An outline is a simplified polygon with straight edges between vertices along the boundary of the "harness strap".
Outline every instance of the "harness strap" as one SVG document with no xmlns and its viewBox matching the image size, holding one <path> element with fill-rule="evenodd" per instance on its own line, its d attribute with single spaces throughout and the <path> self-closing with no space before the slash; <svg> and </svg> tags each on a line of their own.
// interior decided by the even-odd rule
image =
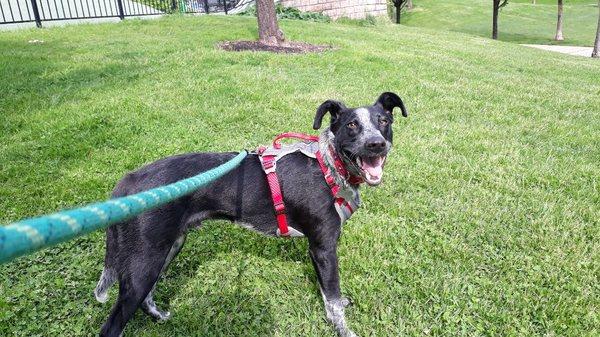
<svg viewBox="0 0 600 337">
<path fill-rule="evenodd" d="M 318 141 L 319 137 L 317 136 L 304 134 L 302 133 L 291 132 L 287 132 L 279 135 L 273 140 L 273 146 L 276 150 L 281 148 L 280 140 L 286 138 L 294 138 L 303 140 L 308 141 Z"/>
<path fill-rule="evenodd" d="M 316 158 L 319 164 L 321 170 L 324 176 L 326 182 L 330 188 L 332 194 L 335 199 L 335 201 L 339 206 L 343 206 L 347 208 L 351 214 L 355 211 L 350 204 L 343 198 L 339 197 L 336 197 L 338 192 L 340 188 L 333 177 L 329 168 L 325 163 L 322 155 L 320 151 L 316 151 Z M 338 159 L 336 156 L 335 160 L 337 161 Z"/>
<path fill-rule="evenodd" d="M 267 156 L 262 156 L 262 160 L 261 162 L 264 170 L 267 176 L 267 180 L 271 194 L 279 230 L 279 236 L 289 236 L 289 230 L 285 213 L 285 207 L 279 181 L 276 172 L 276 156 L 269 155 Z"/>
</svg>

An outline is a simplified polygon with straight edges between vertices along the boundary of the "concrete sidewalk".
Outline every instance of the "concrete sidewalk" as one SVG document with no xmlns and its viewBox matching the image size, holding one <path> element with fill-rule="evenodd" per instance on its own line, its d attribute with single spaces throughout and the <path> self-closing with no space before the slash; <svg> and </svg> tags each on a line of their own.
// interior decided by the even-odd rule
<svg viewBox="0 0 600 337">
<path fill-rule="evenodd" d="M 521 45 L 525 46 L 544 50 L 562 53 L 576 56 L 591 57 L 592 52 L 593 48 L 591 47 L 568 46 L 548 45 L 524 44 Z"/>
</svg>

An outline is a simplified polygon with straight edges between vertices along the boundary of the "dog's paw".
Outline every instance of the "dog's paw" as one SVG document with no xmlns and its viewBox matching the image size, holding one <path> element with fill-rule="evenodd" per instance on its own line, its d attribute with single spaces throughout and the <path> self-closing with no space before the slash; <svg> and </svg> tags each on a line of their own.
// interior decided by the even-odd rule
<svg viewBox="0 0 600 337">
<path fill-rule="evenodd" d="M 165 322 L 170 319 L 171 315 L 172 314 L 168 311 L 165 312 L 161 311 L 159 317 L 156 318 L 158 323 L 162 323 Z"/>
<path fill-rule="evenodd" d="M 345 329 L 344 331 L 340 331 L 339 333 L 340 337 L 358 337 L 353 331 L 349 329 Z"/>
<path fill-rule="evenodd" d="M 344 308 L 351 306 L 354 304 L 351 298 L 346 297 L 342 297 L 341 299 L 341 303 Z"/>
<path fill-rule="evenodd" d="M 171 317 L 171 313 L 168 311 L 164 311 L 159 309 L 151 298 L 150 299 L 146 299 L 143 303 L 141 307 L 142 310 L 147 314 L 155 321 L 160 323 L 166 321 Z"/>
</svg>

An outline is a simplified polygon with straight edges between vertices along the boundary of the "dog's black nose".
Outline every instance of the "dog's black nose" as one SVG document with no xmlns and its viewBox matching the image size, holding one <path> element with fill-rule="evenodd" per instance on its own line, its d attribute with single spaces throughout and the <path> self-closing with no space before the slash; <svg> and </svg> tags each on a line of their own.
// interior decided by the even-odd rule
<svg viewBox="0 0 600 337">
<path fill-rule="evenodd" d="M 365 144 L 366 149 L 370 151 L 377 152 L 383 151 L 386 147 L 386 142 L 384 138 L 380 137 L 372 137 L 367 140 Z"/>
</svg>

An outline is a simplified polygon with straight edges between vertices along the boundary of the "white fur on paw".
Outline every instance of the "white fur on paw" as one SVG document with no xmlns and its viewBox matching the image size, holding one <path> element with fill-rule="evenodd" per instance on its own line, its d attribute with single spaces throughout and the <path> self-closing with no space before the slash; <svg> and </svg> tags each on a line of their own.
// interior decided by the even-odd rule
<svg viewBox="0 0 600 337">
<path fill-rule="evenodd" d="M 347 330 L 346 335 L 345 333 L 344 337 L 358 337 L 353 331 L 349 330 Z"/>
<path fill-rule="evenodd" d="M 159 322 L 165 322 L 170 319 L 171 315 L 172 314 L 168 311 L 167 311 L 163 313 L 158 321 Z"/>
<path fill-rule="evenodd" d="M 341 303 L 343 307 L 347 307 L 352 305 L 353 303 L 350 299 L 346 297 L 342 297 L 341 299 Z"/>
</svg>

